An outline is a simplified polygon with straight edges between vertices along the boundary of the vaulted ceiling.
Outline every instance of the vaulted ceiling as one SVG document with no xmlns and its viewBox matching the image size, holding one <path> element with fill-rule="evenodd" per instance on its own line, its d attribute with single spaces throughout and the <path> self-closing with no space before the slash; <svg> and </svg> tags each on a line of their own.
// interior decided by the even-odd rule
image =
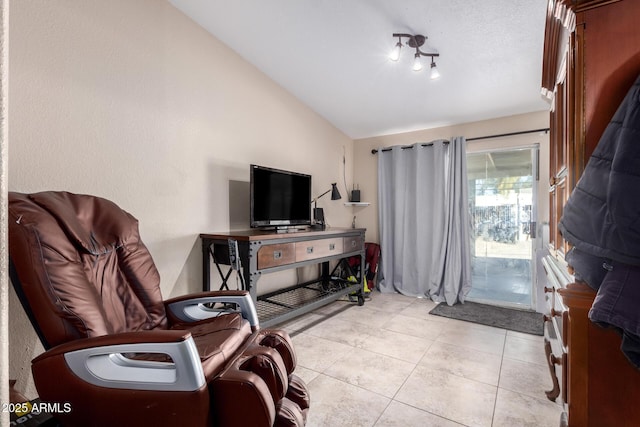
<svg viewBox="0 0 640 427">
<path fill-rule="evenodd" d="M 547 0 L 169 0 L 172 4 L 335 126 L 354 139 L 475 121 L 549 109 L 548 104 L 542 99 L 540 90 L 544 28 Z M 393 33 L 421 34 L 429 37 L 421 50 L 440 53 L 436 61 L 441 77 L 435 81 L 429 78 L 428 65 L 420 72 L 412 72 L 414 50 L 405 45 L 398 62 L 389 61 L 388 55 L 397 40 L 392 37 Z"/>
</svg>

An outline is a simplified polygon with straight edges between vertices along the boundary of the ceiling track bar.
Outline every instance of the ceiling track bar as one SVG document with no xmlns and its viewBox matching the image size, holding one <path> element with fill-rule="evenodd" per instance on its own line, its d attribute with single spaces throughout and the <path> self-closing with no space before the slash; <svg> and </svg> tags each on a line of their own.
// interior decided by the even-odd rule
<svg viewBox="0 0 640 427">
<path fill-rule="evenodd" d="M 431 52 L 425 52 L 420 49 L 420 46 L 422 46 L 427 38 L 426 36 L 420 35 L 414 35 L 406 33 L 393 33 L 392 37 L 400 39 L 404 37 L 409 39 L 408 46 L 415 49 L 417 54 L 421 56 L 428 56 L 432 58 L 440 56 L 439 53 Z"/>
<path fill-rule="evenodd" d="M 542 132 L 546 133 L 549 132 L 550 128 L 540 128 L 542 129 L 537 129 L 506 133 L 500 134 L 477 137 L 471 138 L 467 138 L 466 141 L 474 141 L 488 139 L 504 137 L 511 136 L 534 133 L 538 133 Z M 371 152 L 372 154 L 376 154 L 380 151 L 391 151 L 391 148 L 387 148 L 380 150 L 376 149 L 372 149 Z M 414 148 L 413 144 L 408 146 L 402 146 L 401 149 L 405 149 Z M 419 144 L 424 147 L 434 145 L 432 143 Z M 446 140 L 445 143 L 449 143 Z"/>
</svg>

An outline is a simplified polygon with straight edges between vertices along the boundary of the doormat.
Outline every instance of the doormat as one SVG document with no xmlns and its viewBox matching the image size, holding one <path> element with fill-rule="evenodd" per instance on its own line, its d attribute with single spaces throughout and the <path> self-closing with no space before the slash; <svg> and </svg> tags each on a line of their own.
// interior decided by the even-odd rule
<svg viewBox="0 0 640 427">
<path fill-rule="evenodd" d="M 531 311 L 527 311 L 494 306 L 470 302 L 466 302 L 462 304 L 459 303 L 449 307 L 446 303 L 441 303 L 431 310 L 430 314 L 496 327 L 529 334 L 543 336 L 543 314 Z"/>
</svg>

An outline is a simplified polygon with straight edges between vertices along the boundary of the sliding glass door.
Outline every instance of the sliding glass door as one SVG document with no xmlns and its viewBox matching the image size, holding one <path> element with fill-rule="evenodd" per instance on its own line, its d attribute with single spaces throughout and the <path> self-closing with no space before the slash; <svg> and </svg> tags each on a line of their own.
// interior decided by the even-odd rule
<svg viewBox="0 0 640 427">
<path fill-rule="evenodd" d="M 473 224 L 472 261 L 472 290 L 468 296 L 470 300 L 498 305 L 532 308 L 533 282 L 533 240 L 535 236 L 536 192 L 534 177 L 534 167 L 537 163 L 537 149 L 532 147 L 519 149 L 499 150 L 467 154 L 467 162 L 469 185 L 469 202 Z"/>
</svg>

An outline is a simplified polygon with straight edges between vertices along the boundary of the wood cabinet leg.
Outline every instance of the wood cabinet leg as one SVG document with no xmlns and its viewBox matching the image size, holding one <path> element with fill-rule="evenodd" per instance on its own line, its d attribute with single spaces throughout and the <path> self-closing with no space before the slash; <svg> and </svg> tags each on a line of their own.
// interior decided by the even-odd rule
<svg viewBox="0 0 640 427">
<path fill-rule="evenodd" d="M 560 393 L 560 387 L 556 372 L 555 365 L 559 363 L 558 359 L 552 353 L 551 343 L 545 338 L 545 345 L 544 345 L 546 357 L 548 364 L 550 372 L 551 377 L 553 382 L 553 389 L 549 391 L 545 391 L 547 398 L 552 401 L 555 402 L 558 397 Z"/>
</svg>

